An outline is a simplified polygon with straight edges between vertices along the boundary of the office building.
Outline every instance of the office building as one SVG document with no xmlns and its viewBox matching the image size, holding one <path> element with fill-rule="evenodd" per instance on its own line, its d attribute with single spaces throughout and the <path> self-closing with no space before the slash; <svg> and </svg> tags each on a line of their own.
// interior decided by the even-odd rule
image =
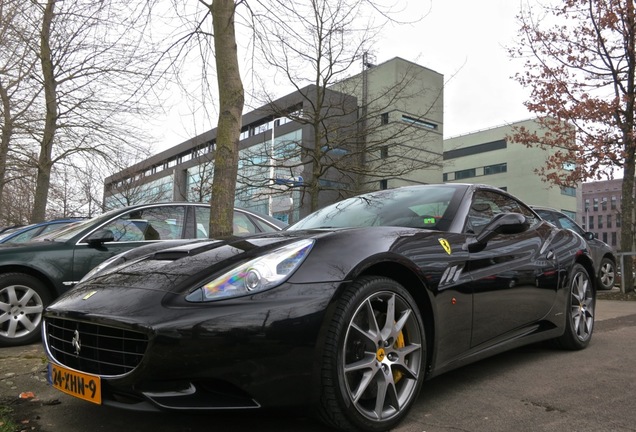
<svg viewBox="0 0 636 432">
<path fill-rule="evenodd" d="M 531 205 L 550 207 L 561 211 L 576 220 L 577 198 L 577 188 L 554 186 L 546 182 L 534 171 L 543 165 L 553 152 L 535 147 L 528 147 L 522 144 L 513 142 L 510 137 L 515 127 L 524 127 L 533 132 L 541 133 L 541 128 L 535 119 L 531 119 L 450 138 L 444 140 L 444 160 L 443 177 L 445 182 L 483 183 L 498 187 L 505 190 Z"/>
<path fill-rule="evenodd" d="M 412 184 L 440 182 L 442 178 L 443 116 L 443 75 L 398 57 L 378 65 L 365 64 L 362 72 L 327 89 L 310 86 L 271 102 L 243 115 L 239 151 L 239 175 L 237 181 L 236 204 L 292 222 L 318 208 L 347 196 L 366 191 Z M 213 129 L 136 164 L 106 179 L 103 199 L 107 208 L 149 201 L 210 201 L 209 186 L 212 180 L 216 133 Z"/>
<path fill-rule="evenodd" d="M 618 251 L 620 249 L 621 227 L 621 213 L 622 179 L 583 183 L 581 187 L 581 193 L 582 197 L 579 208 L 579 217 L 577 220 L 587 231 L 591 231 L 601 240 L 610 245 L 613 249 Z"/>
</svg>

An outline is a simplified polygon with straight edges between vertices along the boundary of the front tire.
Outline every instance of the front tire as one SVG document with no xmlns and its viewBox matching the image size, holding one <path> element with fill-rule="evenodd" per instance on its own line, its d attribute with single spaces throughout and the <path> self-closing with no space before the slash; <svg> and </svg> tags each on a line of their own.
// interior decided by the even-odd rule
<svg viewBox="0 0 636 432">
<path fill-rule="evenodd" d="M 564 335 L 554 340 L 556 346 L 563 349 L 578 350 L 585 348 L 589 343 L 591 339 L 593 331 L 595 315 L 595 293 L 593 285 L 585 268 L 579 264 L 575 264 L 571 272 L 568 289 L 568 298 L 566 302 L 566 323 Z"/>
<path fill-rule="evenodd" d="M 44 309 L 51 301 L 49 292 L 41 281 L 30 275 L 18 273 L 0 274 L 0 346 L 14 346 L 32 343 L 38 340 L 41 336 L 41 322 Z"/>
<path fill-rule="evenodd" d="M 407 290 L 393 280 L 382 277 L 362 277 L 347 288 L 338 301 L 334 315 L 329 325 L 323 351 L 320 390 L 319 416 L 324 422 L 341 430 L 378 432 L 390 429 L 403 419 L 416 399 L 424 378 L 426 362 L 426 344 L 425 331 L 417 304 Z"/>
</svg>

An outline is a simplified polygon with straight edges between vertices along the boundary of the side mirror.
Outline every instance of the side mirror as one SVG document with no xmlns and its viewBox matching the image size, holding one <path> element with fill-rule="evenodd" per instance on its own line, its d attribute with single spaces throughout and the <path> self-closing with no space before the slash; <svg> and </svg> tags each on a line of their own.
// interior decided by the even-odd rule
<svg viewBox="0 0 636 432">
<path fill-rule="evenodd" d="M 526 231 L 530 225 L 527 219 L 524 215 L 517 213 L 502 213 L 495 216 L 482 230 L 475 238 L 469 238 L 463 248 L 471 252 L 477 252 L 484 249 L 490 239 L 499 234 L 516 234 Z"/>
<path fill-rule="evenodd" d="M 584 238 L 588 241 L 593 240 L 596 238 L 595 234 L 592 232 L 585 232 L 584 234 Z"/>
<path fill-rule="evenodd" d="M 97 245 L 105 243 L 114 241 L 114 235 L 112 231 L 107 229 L 100 229 L 91 234 L 86 240 L 90 245 Z"/>
</svg>

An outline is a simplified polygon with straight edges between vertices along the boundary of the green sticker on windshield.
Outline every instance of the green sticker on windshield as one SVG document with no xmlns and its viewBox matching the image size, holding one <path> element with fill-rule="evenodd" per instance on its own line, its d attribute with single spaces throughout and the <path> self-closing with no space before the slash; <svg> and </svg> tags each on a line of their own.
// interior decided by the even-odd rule
<svg viewBox="0 0 636 432">
<path fill-rule="evenodd" d="M 436 220 L 434 217 L 425 217 L 424 219 L 423 217 L 423 222 L 425 225 L 430 224 L 436 224 L 437 221 Z"/>
</svg>

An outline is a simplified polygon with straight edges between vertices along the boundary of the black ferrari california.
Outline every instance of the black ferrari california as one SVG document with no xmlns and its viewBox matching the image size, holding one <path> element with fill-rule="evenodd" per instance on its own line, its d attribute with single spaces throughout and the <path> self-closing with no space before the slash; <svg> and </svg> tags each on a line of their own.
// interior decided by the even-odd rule
<svg viewBox="0 0 636 432">
<path fill-rule="evenodd" d="M 379 191 L 344 200 L 317 211 L 282 232 L 180 245 L 142 256 L 86 280 L 54 302 L 46 311 L 43 327 L 45 348 L 50 359 L 49 376 L 52 385 L 64 392 L 96 403 L 142 410 L 194 410 L 253 409 L 300 405 L 310 407 L 327 424 L 346 431 L 384 431 L 394 426 L 407 415 L 424 381 L 441 373 L 521 345 L 546 340 L 563 349 L 584 349 L 592 338 L 595 302 L 594 269 L 585 240 L 575 233 L 544 222 L 529 207 L 500 189 L 482 185 L 438 184 Z"/>
</svg>

